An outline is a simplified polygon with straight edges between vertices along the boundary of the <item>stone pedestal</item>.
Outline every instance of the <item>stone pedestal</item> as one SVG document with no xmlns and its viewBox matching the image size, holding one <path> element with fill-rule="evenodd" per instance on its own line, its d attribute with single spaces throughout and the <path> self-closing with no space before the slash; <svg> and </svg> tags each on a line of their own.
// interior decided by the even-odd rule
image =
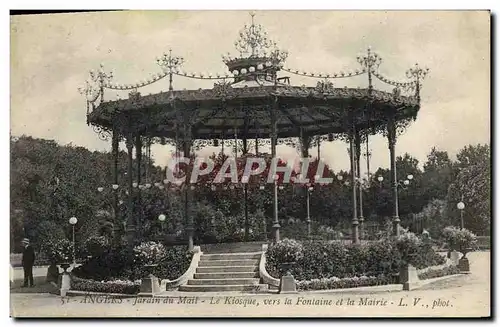
<svg viewBox="0 0 500 327">
<path fill-rule="evenodd" d="M 466 258 L 465 256 L 458 260 L 458 267 L 460 271 L 460 273 L 465 274 L 469 274 L 470 272 L 470 266 L 468 258 Z"/>
<path fill-rule="evenodd" d="M 153 296 L 160 293 L 161 291 L 160 283 L 158 278 L 152 275 L 149 275 L 151 276 L 142 279 L 141 282 L 140 291 L 139 296 Z"/>
<path fill-rule="evenodd" d="M 449 258 L 454 266 L 458 265 L 460 257 L 460 253 L 456 251 L 451 251 L 450 254 Z"/>
<path fill-rule="evenodd" d="M 61 282 L 60 295 L 63 297 L 65 297 L 68 291 L 70 290 L 71 286 L 71 279 L 69 273 L 65 272 L 64 272 L 61 277 Z"/>
<path fill-rule="evenodd" d="M 411 265 L 406 266 L 400 270 L 400 274 L 399 279 L 400 283 L 403 284 L 403 290 L 407 290 L 408 291 L 413 289 L 418 286 L 419 280 L 417 272 L 417 269 Z"/>
<path fill-rule="evenodd" d="M 293 276 L 289 274 L 282 276 L 281 279 L 279 288 L 279 292 L 280 294 L 284 294 L 297 293 L 295 280 Z"/>
<path fill-rule="evenodd" d="M 47 268 L 46 281 L 48 283 L 58 283 L 59 279 L 59 270 L 56 264 L 52 264 Z"/>
</svg>

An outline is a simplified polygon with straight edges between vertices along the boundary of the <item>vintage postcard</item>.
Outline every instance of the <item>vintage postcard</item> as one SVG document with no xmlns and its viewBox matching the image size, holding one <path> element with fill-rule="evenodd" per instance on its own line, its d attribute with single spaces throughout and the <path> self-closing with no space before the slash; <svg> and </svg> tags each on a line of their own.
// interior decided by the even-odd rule
<svg viewBox="0 0 500 327">
<path fill-rule="evenodd" d="M 465 317 L 491 317 L 491 275 L 490 11 L 253 11 L 125 11 L 11 15 L 10 262 L 10 312 L 13 317 Z"/>
</svg>

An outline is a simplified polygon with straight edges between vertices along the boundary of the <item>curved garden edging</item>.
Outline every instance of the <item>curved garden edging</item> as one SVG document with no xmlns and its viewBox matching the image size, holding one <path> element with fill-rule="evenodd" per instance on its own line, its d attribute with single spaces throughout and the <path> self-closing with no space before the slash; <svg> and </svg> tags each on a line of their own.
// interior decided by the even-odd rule
<svg viewBox="0 0 500 327">
<path fill-rule="evenodd" d="M 259 275 L 262 280 L 263 280 L 264 284 L 267 284 L 271 286 L 279 287 L 280 283 L 280 280 L 273 277 L 267 272 L 266 267 L 266 254 L 268 247 L 267 243 L 262 245 L 262 250 L 261 259 L 259 265 Z"/>
<path fill-rule="evenodd" d="M 417 269 L 417 274 L 420 274 L 425 273 L 431 270 L 439 270 L 453 265 L 453 261 L 448 258 L 447 258 L 445 263 L 440 265 L 426 267 L 421 269 Z"/>
<path fill-rule="evenodd" d="M 184 274 L 174 280 L 170 280 L 166 279 L 161 281 L 161 289 L 166 291 L 180 286 L 186 284 L 188 280 L 193 278 L 197 267 L 201 257 L 203 253 L 200 246 L 195 246 L 193 249 L 193 256 L 190 265 Z"/>
</svg>

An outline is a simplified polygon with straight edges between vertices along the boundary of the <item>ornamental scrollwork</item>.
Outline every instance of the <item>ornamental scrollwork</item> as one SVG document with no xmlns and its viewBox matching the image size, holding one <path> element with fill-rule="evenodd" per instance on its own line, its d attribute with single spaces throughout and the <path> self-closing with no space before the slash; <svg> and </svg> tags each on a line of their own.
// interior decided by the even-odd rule
<svg viewBox="0 0 500 327">
<path fill-rule="evenodd" d="M 318 81 L 316 87 L 315 86 L 315 91 L 321 94 L 332 94 L 334 91 L 334 86 L 332 82 L 327 79 L 323 80 L 325 81 Z"/>
<path fill-rule="evenodd" d="M 110 138 L 112 134 L 110 130 L 100 126 L 93 125 L 92 127 L 95 133 L 97 133 L 100 140 L 105 141 L 109 141 Z"/>
<path fill-rule="evenodd" d="M 225 81 L 221 81 L 221 82 L 214 83 L 213 89 L 213 93 L 215 97 L 219 97 L 223 99 L 225 99 L 231 94 L 233 90 L 231 86 L 231 83 Z"/>
<path fill-rule="evenodd" d="M 290 137 L 288 138 L 278 138 L 277 143 L 277 145 L 284 145 L 289 146 L 295 148 L 298 146 L 299 142 L 297 138 Z"/>
<path fill-rule="evenodd" d="M 210 147 L 214 146 L 214 140 L 210 139 L 198 139 L 193 141 L 193 147 L 195 150 L 199 150 L 205 147 Z"/>
<path fill-rule="evenodd" d="M 138 103 L 141 98 L 141 93 L 136 90 L 138 89 L 133 89 L 129 94 L 129 98 L 132 102 L 133 103 Z"/>
</svg>

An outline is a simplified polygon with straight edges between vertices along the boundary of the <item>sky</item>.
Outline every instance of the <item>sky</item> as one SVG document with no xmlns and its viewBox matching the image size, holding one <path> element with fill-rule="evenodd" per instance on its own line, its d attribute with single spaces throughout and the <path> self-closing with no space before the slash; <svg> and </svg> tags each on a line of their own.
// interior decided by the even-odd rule
<svg viewBox="0 0 500 327">
<path fill-rule="evenodd" d="M 88 78 L 88 72 L 103 63 L 106 71 L 113 71 L 113 81 L 119 84 L 135 83 L 161 71 L 155 60 L 169 50 L 186 60 L 181 70 L 188 72 L 226 73 L 221 55 L 228 53 L 238 55 L 233 43 L 244 25 L 250 23 L 249 11 L 130 11 L 124 12 L 15 16 L 11 17 L 11 134 L 15 136 L 25 135 L 54 140 L 63 145 L 70 143 L 94 150 L 111 150 L 110 141 L 101 141 L 91 127 L 86 125 L 85 99 L 78 92 Z M 490 143 L 490 15 L 485 11 L 256 11 L 255 21 L 263 27 L 280 48 L 289 51 L 286 67 L 310 72 L 329 73 L 360 68 L 355 57 L 370 47 L 384 59 L 378 71 L 393 80 L 404 81 L 406 70 L 417 64 L 431 69 L 421 92 L 421 108 L 417 119 L 398 140 L 396 147 L 397 156 L 408 152 L 423 164 L 432 146 L 447 151 L 453 156 L 467 144 Z M 348 169 L 349 161 L 346 144 L 339 141 L 322 145 L 322 158 L 335 170 Z M 389 167 L 388 141 L 381 136 L 371 137 L 371 167 Z M 175 77 L 174 84 L 175 89 L 211 88 L 214 82 Z M 152 150 L 156 162 L 161 165 L 167 163 L 172 147 L 156 145 Z M 367 79 L 365 75 L 348 80 L 333 80 L 335 87 L 352 86 L 367 87 Z M 139 90 L 143 95 L 168 90 L 168 80 L 161 81 Z M 318 81 L 291 75 L 291 84 L 312 86 Z M 297 154 L 294 149 L 279 146 L 277 154 L 289 159 Z M 120 93 L 107 91 L 104 99 L 127 98 L 127 90 Z M 207 147 L 200 155 L 209 154 L 220 149 Z M 376 83 L 375 88 L 389 90 L 381 83 Z"/>
</svg>

